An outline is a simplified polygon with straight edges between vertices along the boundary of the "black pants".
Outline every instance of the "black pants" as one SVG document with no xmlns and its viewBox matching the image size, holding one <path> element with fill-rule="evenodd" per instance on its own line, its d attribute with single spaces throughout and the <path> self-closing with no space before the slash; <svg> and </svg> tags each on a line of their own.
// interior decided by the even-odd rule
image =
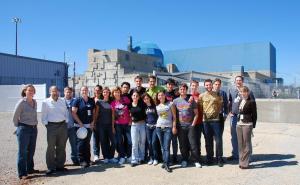
<svg viewBox="0 0 300 185">
<path fill-rule="evenodd" d="M 223 137 L 224 128 L 225 120 L 223 116 L 223 114 L 219 114 L 220 121 L 221 133 Z"/>
<path fill-rule="evenodd" d="M 131 157 L 132 147 L 131 133 L 131 129 L 130 125 L 128 125 L 116 124 L 115 126 L 116 132 L 115 136 L 116 140 L 116 145 L 117 151 L 119 155 L 120 158 L 124 158 L 125 156 L 130 157 Z M 127 143 L 127 147 L 125 147 L 125 143 Z"/>
<path fill-rule="evenodd" d="M 180 151 L 182 155 L 182 160 L 184 161 L 188 161 L 190 154 L 191 156 L 191 160 L 194 162 L 200 162 L 200 158 L 199 147 L 197 139 L 197 127 L 195 126 L 179 126 L 178 131 L 178 136 L 180 147 Z"/>
<path fill-rule="evenodd" d="M 197 131 L 197 143 L 199 151 L 200 158 L 201 156 L 201 136 L 203 132 L 203 123 L 199 124 L 198 124 L 195 126 Z"/>
<path fill-rule="evenodd" d="M 84 139 L 79 139 L 77 136 L 77 148 L 79 161 L 80 163 L 85 162 L 90 163 L 90 159 L 91 155 L 90 150 L 90 141 L 92 133 L 91 129 L 90 128 L 86 128 L 88 131 L 87 137 Z M 79 128 L 78 126 L 76 129 L 76 133 Z"/>
<path fill-rule="evenodd" d="M 109 124 L 109 125 L 100 124 L 97 128 L 98 133 L 100 137 L 100 144 L 104 160 L 105 159 L 110 159 L 114 157 L 116 143 L 114 134 L 112 132 L 112 125 Z"/>
</svg>

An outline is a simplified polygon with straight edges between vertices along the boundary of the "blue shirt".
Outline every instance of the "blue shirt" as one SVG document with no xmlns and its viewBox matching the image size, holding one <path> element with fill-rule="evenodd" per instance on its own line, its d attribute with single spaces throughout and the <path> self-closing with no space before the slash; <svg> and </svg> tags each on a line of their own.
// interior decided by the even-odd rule
<svg viewBox="0 0 300 185">
<path fill-rule="evenodd" d="M 81 97 L 77 98 L 73 101 L 72 107 L 74 107 L 78 108 L 77 113 L 77 114 L 79 118 L 82 122 L 84 124 L 90 124 L 93 120 L 93 111 L 95 107 L 95 103 L 93 99 L 89 97 L 87 102 Z M 74 120 L 76 124 L 80 124 L 75 121 L 77 120 Z"/>
<path fill-rule="evenodd" d="M 67 124 L 68 128 L 70 128 L 74 127 L 74 120 L 72 116 L 72 112 L 71 111 L 73 102 L 77 99 L 73 98 L 72 98 L 68 100 L 64 98 L 68 111 L 67 114 L 69 119 L 68 120 Z"/>
<path fill-rule="evenodd" d="M 238 87 L 233 87 L 235 88 L 229 89 L 229 112 L 230 112 L 237 115 L 239 112 L 239 108 L 240 100 L 242 99 L 237 88 Z M 249 94 L 250 100 L 256 101 L 255 100 L 255 98 L 251 90 Z"/>
<path fill-rule="evenodd" d="M 229 115 L 228 114 L 228 100 L 227 93 L 225 91 L 221 90 L 218 92 L 220 96 L 222 96 L 223 101 L 223 105 L 220 113 L 224 115 L 223 116 Z"/>
</svg>

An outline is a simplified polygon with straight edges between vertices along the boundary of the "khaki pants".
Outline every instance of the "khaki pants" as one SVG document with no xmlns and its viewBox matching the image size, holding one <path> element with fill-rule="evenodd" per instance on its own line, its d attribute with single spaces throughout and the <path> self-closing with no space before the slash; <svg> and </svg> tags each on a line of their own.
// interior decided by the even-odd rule
<svg viewBox="0 0 300 185">
<path fill-rule="evenodd" d="M 247 167 L 249 166 L 249 162 L 250 156 L 252 152 L 251 135 L 253 127 L 252 125 L 237 125 L 236 127 L 238 143 L 239 157 L 239 165 L 243 167 Z"/>
<path fill-rule="evenodd" d="M 48 123 L 50 124 L 46 125 L 47 131 L 47 142 L 48 144 L 46 154 L 46 161 L 48 169 L 53 170 L 57 168 L 63 168 L 66 158 L 66 151 L 65 151 L 68 134 L 67 124 L 65 123 Z"/>
</svg>

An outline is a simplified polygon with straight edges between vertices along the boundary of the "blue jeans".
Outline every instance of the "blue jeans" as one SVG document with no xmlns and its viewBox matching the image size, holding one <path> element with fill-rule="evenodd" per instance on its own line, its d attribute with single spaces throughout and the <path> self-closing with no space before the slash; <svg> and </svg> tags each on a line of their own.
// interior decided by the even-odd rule
<svg viewBox="0 0 300 185">
<path fill-rule="evenodd" d="M 131 125 L 131 129 L 132 147 L 132 159 L 131 163 L 137 163 L 144 159 L 145 155 L 145 150 L 146 134 L 145 123 L 137 123 L 139 124 L 135 124 Z"/>
<path fill-rule="evenodd" d="M 85 162 L 90 163 L 90 159 L 91 155 L 90 150 L 90 141 L 92 133 L 91 129 L 90 128 L 86 128 L 88 131 L 87 137 L 84 139 L 79 139 L 77 136 L 77 145 L 78 159 L 80 163 Z M 76 127 L 76 133 L 79 128 L 80 127 Z"/>
<path fill-rule="evenodd" d="M 215 137 L 216 147 L 216 156 L 219 161 L 222 158 L 223 154 L 223 147 L 222 134 L 222 130 L 221 125 L 219 121 L 212 121 L 210 122 L 205 122 L 203 123 L 204 127 L 204 133 L 206 145 L 207 160 L 213 160 L 214 151 L 213 153 L 214 144 L 213 140 Z"/>
<path fill-rule="evenodd" d="M 19 177 L 28 175 L 28 171 L 30 171 L 34 169 L 34 164 L 33 157 L 35 152 L 37 135 L 37 128 L 32 127 L 28 126 L 18 126 L 16 134 L 17 135 L 18 145 L 18 156 L 17 160 L 18 172 Z"/>
<path fill-rule="evenodd" d="M 157 145 L 157 138 L 155 126 L 151 128 L 148 126 L 146 126 L 146 131 L 147 141 L 148 145 L 149 153 L 150 158 L 154 160 L 158 160 Z"/>
<path fill-rule="evenodd" d="M 93 152 L 94 156 L 100 156 L 100 137 L 97 131 L 93 131 L 92 137 L 93 139 Z"/>
<path fill-rule="evenodd" d="M 172 129 L 168 127 L 164 128 L 157 127 L 156 130 L 157 135 L 160 142 L 162 152 L 163 156 L 163 160 L 166 165 L 169 165 L 170 151 L 170 146 L 172 135 Z"/>
<path fill-rule="evenodd" d="M 116 134 L 117 151 L 118 151 L 120 159 L 126 157 L 124 156 L 131 157 L 132 147 L 131 135 L 130 126 L 128 125 L 119 124 L 115 124 Z M 125 148 L 125 144 L 126 142 L 127 146 Z"/>
<path fill-rule="evenodd" d="M 237 159 L 239 158 L 238 151 L 238 145 L 237 134 L 236 130 L 237 120 L 237 115 L 235 114 L 234 116 L 230 117 L 230 126 L 231 136 L 232 152 L 232 156 Z"/>
<path fill-rule="evenodd" d="M 77 141 L 76 137 L 77 139 L 76 132 L 76 128 L 74 127 L 70 127 L 72 128 L 68 128 L 68 137 L 71 148 L 71 159 L 73 163 L 78 163 L 77 145 Z"/>
</svg>

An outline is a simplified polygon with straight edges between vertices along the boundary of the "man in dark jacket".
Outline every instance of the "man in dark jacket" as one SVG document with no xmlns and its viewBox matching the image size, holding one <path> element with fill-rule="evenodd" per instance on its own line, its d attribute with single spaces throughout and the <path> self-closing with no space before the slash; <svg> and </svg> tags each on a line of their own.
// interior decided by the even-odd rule
<svg viewBox="0 0 300 185">
<path fill-rule="evenodd" d="M 238 146 L 236 128 L 237 122 L 237 118 L 239 106 L 241 98 L 241 95 L 239 94 L 239 90 L 242 86 L 243 87 L 244 82 L 244 78 L 241 76 L 236 76 L 235 79 L 235 86 L 229 90 L 229 94 L 228 92 L 229 98 L 229 106 L 230 126 L 231 136 L 232 152 L 232 156 L 228 157 L 227 160 L 237 160 L 239 159 L 238 152 Z M 252 92 L 250 90 L 249 98 L 255 101 L 255 98 Z"/>
</svg>

